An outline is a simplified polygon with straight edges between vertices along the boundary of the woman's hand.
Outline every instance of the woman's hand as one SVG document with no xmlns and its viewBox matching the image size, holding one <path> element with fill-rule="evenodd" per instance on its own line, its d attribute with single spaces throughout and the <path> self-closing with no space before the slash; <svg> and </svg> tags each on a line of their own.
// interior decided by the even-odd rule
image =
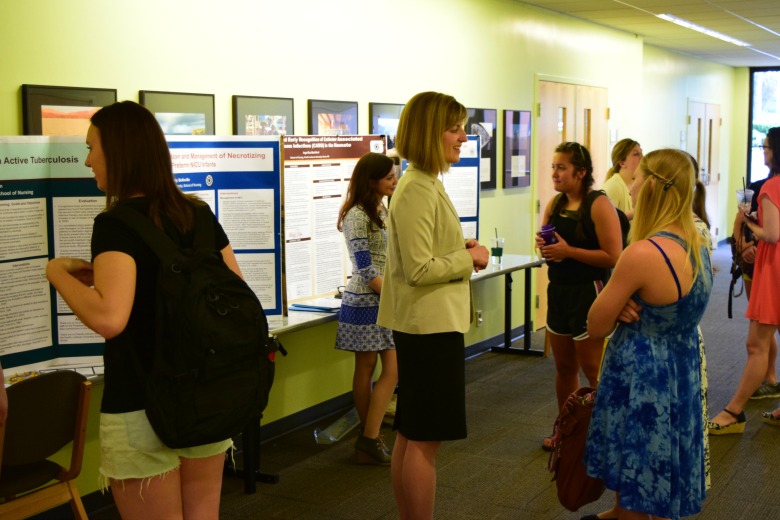
<svg viewBox="0 0 780 520">
<path fill-rule="evenodd" d="M 93 286 L 94 282 L 93 274 L 93 268 L 92 264 L 83 260 L 74 258 L 61 257 L 53 259 L 47 264 L 47 270 L 54 269 L 62 269 L 85 285 L 89 287 Z"/>
<path fill-rule="evenodd" d="M 755 263 L 755 258 L 757 250 L 756 246 L 751 244 L 741 250 L 740 254 L 742 259 L 744 263 L 751 264 Z"/>
<path fill-rule="evenodd" d="M 555 231 L 555 235 L 557 242 L 549 245 L 545 245 L 543 240 L 538 237 L 537 238 L 537 245 L 542 255 L 547 261 L 558 262 L 563 260 L 569 257 L 571 248 L 565 240 Z M 538 243 L 541 240 L 541 245 Z"/>
<path fill-rule="evenodd" d="M 466 244 L 466 249 L 472 257 L 472 260 L 475 271 L 478 271 L 486 268 L 489 260 L 489 252 L 486 246 L 480 245 L 477 240 L 469 240 Z"/>
<path fill-rule="evenodd" d="M 639 313 L 643 308 L 632 299 L 629 299 L 626 303 L 624 307 L 620 312 L 618 316 L 618 321 L 625 323 L 632 323 L 640 320 L 640 316 Z"/>
</svg>

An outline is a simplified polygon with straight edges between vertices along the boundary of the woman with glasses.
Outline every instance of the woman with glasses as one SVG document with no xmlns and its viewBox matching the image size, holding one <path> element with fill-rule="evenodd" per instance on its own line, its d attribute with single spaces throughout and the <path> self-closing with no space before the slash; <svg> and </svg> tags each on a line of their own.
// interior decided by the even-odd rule
<svg viewBox="0 0 780 520">
<path fill-rule="evenodd" d="M 343 232 L 352 265 L 352 275 L 344 292 L 340 309 L 336 343 L 336 349 L 354 352 L 353 399 L 362 426 L 355 445 L 355 459 L 357 463 L 390 465 L 391 451 L 380 434 L 381 423 L 397 382 L 397 368 L 395 350 L 391 331 L 376 324 L 386 256 L 387 232 L 385 225 L 386 210 L 382 198 L 392 196 L 397 182 L 393 160 L 384 154 L 368 153 L 362 157 L 355 166 L 337 222 L 338 229 Z M 381 358 L 382 369 L 376 384 L 372 384 L 378 358 Z"/>
<path fill-rule="evenodd" d="M 574 142 L 563 142 L 555 149 L 552 165 L 552 178 L 554 189 L 560 193 L 547 204 L 541 224 L 555 226 L 555 241 L 547 244 L 541 236 L 536 237 L 536 245 L 547 262 L 549 279 L 548 292 L 547 330 L 556 366 L 555 389 L 560 410 L 568 396 L 580 387 L 579 370 L 583 371 L 591 387 L 597 387 L 599 366 L 604 343 L 603 338 L 590 338 L 587 329 L 587 315 L 591 305 L 603 287 L 623 248 L 621 228 L 615 208 L 603 192 L 593 190 L 593 167 L 590 154 L 586 147 Z M 549 437 L 544 439 L 543 448 L 550 450 L 551 442 Z"/>
<path fill-rule="evenodd" d="M 758 241 L 742 218 L 742 210 L 738 208 L 733 227 L 734 246 L 740 261 L 744 289 L 748 302 L 751 296 L 753 283 L 754 264 L 758 246 Z M 773 335 L 770 342 L 766 372 L 760 387 L 751 395 L 750 399 L 774 399 L 780 397 L 780 385 L 778 381 L 776 369 L 777 351 L 777 341 Z M 746 187 L 754 192 L 750 204 L 750 214 L 757 214 L 759 200 L 763 186 L 772 176 L 751 183 Z M 780 131 L 776 128 L 770 130 L 762 147 L 765 165 L 772 169 L 773 153 L 769 144 L 771 134 L 773 140 L 780 138 Z"/>
<path fill-rule="evenodd" d="M 741 213 L 737 217 L 740 223 L 744 223 L 758 241 L 758 246 L 755 258 L 751 294 L 746 314 L 750 321 L 747 342 L 747 361 L 737 389 L 729 403 L 709 423 L 709 435 L 737 434 L 744 432 L 746 421 L 743 409 L 748 399 L 759 389 L 766 374 L 770 350 L 774 335 L 780 324 L 780 301 L 776 291 L 780 284 L 780 250 L 777 243 L 780 237 L 780 127 L 770 128 L 764 143 L 764 153 L 765 163 L 770 169 L 768 180 L 763 184 L 758 200 L 757 220 Z M 764 413 L 763 420 L 771 425 L 780 425 L 780 410 Z"/>
<path fill-rule="evenodd" d="M 706 308 L 712 288 L 712 273 L 708 245 L 696 226 L 691 208 L 694 188 L 692 163 L 686 152 L 664 148 L 647 154 L 640 163 L 632 190 L 636 195 L 635 216 L 631 232 L 631 243 L 621 255 L 608 284 L 592 305 L 588 315 L 588 333 L 594 338 L 611 337 L 606 350 L 587 440 L 585 460 L 588 474 L 604 480 L 606 487 L 616 492 L 618 497 L 617 518 L 622 520 L 678 518 L 699 513 L 706 492 L 701 375 L 702 361 L 697 326 Z"/>
</svg>

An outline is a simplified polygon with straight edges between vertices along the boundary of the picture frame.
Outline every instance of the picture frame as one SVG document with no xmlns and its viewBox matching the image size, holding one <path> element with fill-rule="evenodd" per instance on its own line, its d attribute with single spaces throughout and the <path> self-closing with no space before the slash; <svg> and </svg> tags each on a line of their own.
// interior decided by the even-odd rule
<svg viewBox="0 0 780 520">
<path fill-rule="evenodd" d="M 77 136 L 86 135 L 90 117 L 100 108 L 116 102 L 117 98 L 117 89 L 56 86 L 22 84 L 21 89 L 23 135 L 44 135 Z"/>
<path fill-rule="evenodd" d="M 232 95 L 233 135 L 294 135 L 294 98 L 285 98 L 250 96 Z"/>
<path fill-rule="evenodd" d="M 316 100 L 308 99 L 309 118 L 308 131 L 309 135 L 358 135 L 358 103 L 354 102 L 323 100 Z"/>
<path fill-rule="evenodd" d="M 481 189 L 496 189 L 497 184 L 496 179 L 497 143 L 496 145 L 497 123 L 497 109 L 471 108 L 467 108 L 468 117 L 465 127 L 466 133 L 470 135 L 479 135 L 481 139 L 481 143 L 480 156 L 481 160 L 480 175 L 480 185 Z"/>
<path fill-rule="evenodd" d="M 386 136 L 388 150 L 394 148 L 395 141 L 395 137 L 401 113 L 405 105 L 403 104 L 381 103 L 369 102 L 370 135 L 382 135 Z"/>
<path fill-rule="evenodd" d="M 503 119 L 504 127 L 503 163 L 504 179 L 503 183 L 504 189 L 530 186 L 531 174 L 531 128 L 532 120 L 530 111 L 512 110 L 505 110 Z"/>
<path fill-rule="evenodd" d="M 139 95 L 140 103 L 152 112 L 166 135 L 215 135 L 214 94 L 187 93 L 140 90 Z"/>
</svg>

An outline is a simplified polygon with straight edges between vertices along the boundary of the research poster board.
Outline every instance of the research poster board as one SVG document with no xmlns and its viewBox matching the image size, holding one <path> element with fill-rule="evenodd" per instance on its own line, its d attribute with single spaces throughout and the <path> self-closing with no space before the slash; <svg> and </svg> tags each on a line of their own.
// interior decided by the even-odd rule
<svg viewBox="0 0 780 520">
<path fill-rule="evenodd" d="M 102 372 L 103 339 L 80 323 L 46 280 L 45 267 L 51 257 L 69 256 L 91 260 L 90 243 L 94 217 L 105 208 L 105 195 L 97 189 L 91 170 L 83 165 L 87 150 L 83 137 L 0 137 L 0 263 L 0 358 L 8 376 L 19 371 L 71 367 L 88 374 Z M 170 139 L 177 185 L 186 191 L 196 192 L 211 205 L 237 248 L 237 257 L 245 275 L 261 298 L 268 314 L 281 313 L 280 158 L 279 138 L 260 138 L 209 137 Z M 261 219 L 253 214 L 236 223 L 234 213 L 247 214 L 246 208 L 237 207 L 252 202 L 272 200 L 259 205 L 273 207 L 261 210 L 266 231 L 262 243 L 248 240 L 239 233 L 233 239 L 229 230 Z M 267 267 L 267 254 L 274 257 L 274 267 Z"/>
<path fill-rule="evenodd" d="M 480 171 L 483 165 L 480 155 L 480 137 L 473 135 L 468 135 L 468 141 L 461 146 L 460 161 L 452 165 L 447 173 L 441 176 L 446 193 L 450 198 L 460 219 L 464 237 L 479 239 L 478 230 L 479 217 Z"/>
<path fill-rule="evenodd" d="M 208 203 L 228 236 L 244 278 L 257 295 L 267 315 L 282 315 L 281 214 L 281 147 L 280 136 L 224 136 L 214 137 L 192 136 L 166 136 L 170 147 L 175 180 L 182 191 L 195 194 Z"/>
<path fill-rule="evenodd" d="M 355 164 L 367 152 L 386 153 L 386 144 L 384 136 L 339 135 L 335 136 L 283 136 L 284 164 L 283 180 L 284 218 L 284 250 L 287 304 L 302 300 L 336 294 L 338 286 L 344 286 L 352 271 L 342 233 L 337 230 L 337 219 Z"/>
</svg>

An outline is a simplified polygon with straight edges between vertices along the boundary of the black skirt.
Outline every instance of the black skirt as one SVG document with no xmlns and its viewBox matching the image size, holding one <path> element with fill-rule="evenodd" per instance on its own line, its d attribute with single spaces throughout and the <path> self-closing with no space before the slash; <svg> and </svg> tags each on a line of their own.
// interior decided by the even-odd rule
<svg viewBox="0 0 780 520">
<path fill-rule="evenodd" d="M 394 428 L 409 440 L 424 441 L 438 441 L 464 439 L 467 435 L 465 405 L 465 350 L 464 334 L 456 332 L 417 335 L 393 331 L 398 367 L 398 394 Z"/>
</svg>

